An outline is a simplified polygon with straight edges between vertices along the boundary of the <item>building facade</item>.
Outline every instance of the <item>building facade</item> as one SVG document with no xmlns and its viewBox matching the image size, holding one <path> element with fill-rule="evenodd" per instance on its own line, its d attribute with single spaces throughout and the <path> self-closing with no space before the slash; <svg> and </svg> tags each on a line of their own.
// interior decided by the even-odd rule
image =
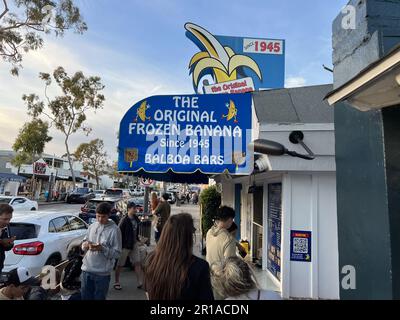
<svg viewBox="0 0 400 320">
<path fill-rule="evenodd" d="M 301 153 L 306 151 L 299 145 L 293 144 L 288 140 L 292 131 L 301 131 L 304 135 L 304 143 L 315 153 L 315 159 L 311 161 L 285 156 L 268 156 L 269 163 L 266 171 L 249 176 L 237 177 L 222 175 L 215 177 L 216 182 L 222 185 L 222 204 L 233 207 L 236 212 L 235 220 L 240 227 L 239 238 L 248 240 L 250 244 L 250 259 L 267 273 L 267 280 L 272 283 L 266 287 L 274 287 L 281 291 L 283 298 L 339 299 L 338 249 L 336 199 L 335 147 L 333 110 L 322 99 L 332 89 L 332 85 L 323 85 L 310 87 L 274 90 L 254 93 L 254 104 L 259 124 L 258 138 L 279 142 L 291 150 Z"/>
</svg>

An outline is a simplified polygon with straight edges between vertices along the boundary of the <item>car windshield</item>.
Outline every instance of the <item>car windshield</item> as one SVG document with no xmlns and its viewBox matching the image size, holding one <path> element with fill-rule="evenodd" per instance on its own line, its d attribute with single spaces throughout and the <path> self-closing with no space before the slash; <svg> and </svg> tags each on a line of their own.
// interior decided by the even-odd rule
<svg viewBox="0 0 400 320">
<path fill-rule="evenodd" d="M 9 233 L 10 237 L 16 236 L 16 240 L 23 240 L 37 238 L 38 234 L 37 228 L 36 228 L 34 224 L 20 223 L 10 223 L 9 228 Z"/>
<path fill-rule="evenodd" d="M 86 206 L 89 211 L 91 211 L 95 212 L 96 210 L 97 205 L 98 205 L 103 202 L 106 202 L 104 201 L 89 201 Z M 105 201 L 108 203 L 113 207 L 114 207 L 115 203 L 111 201 Z"/>
<path fill-rule="evenodd" d="M 9 198 L 0 198 L 0 204 L 7 204 L 11 201 L 10 200 Z"/>
<path fill-rule="evenodd" d="M 123 192 L 122 190 L 116 190 L 108 189 L 110 190 L 106 190 L 105 195 L 112 196 L 122 196 Z"/>
<path fill-rule="evenodd" d="M 142 198 L 135 198 L 131 201 L 133 202 L 137 205 L 139 205 L 143 206 L 144 203 L 144 199 Z"/>
<path fill-rule="evenodd" d="M 88 188 L 76 188 L 74 192 L 76 193 L 83 194 L 88 193 Z"/>
</svg>

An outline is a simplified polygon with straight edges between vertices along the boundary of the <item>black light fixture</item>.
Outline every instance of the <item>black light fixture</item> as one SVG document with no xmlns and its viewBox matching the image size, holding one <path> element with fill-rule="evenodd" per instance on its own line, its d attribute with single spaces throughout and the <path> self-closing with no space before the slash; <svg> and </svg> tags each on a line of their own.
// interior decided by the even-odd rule
<svg viewBox="0 0 400 320">
<path fill-rule="evenodd" d="M 303 141 L 304 140 L 304 136 L 303 132 L 299 131 L 293 131 L 289 136 L 289 141 L 295 144 L 299 144 L 306 150 L 308 154 L 300 154 L 294 151 L 290 151 L 283 145 L 277 142 L 269 140 L 262 139 L 258 139 L 252 142 L 255 152 L 269 155 L 280 156 L 286 154 L 295 157 L 301 158 L 307 160 L 314 160 L 315 156 L 314 154 Z"/>
</svg>

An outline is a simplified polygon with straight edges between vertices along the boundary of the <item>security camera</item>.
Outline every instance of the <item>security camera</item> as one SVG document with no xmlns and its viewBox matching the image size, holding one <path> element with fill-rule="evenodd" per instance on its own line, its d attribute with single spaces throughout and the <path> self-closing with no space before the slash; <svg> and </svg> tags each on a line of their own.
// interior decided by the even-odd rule
<svg viewBox="0 0 400 320">
<path fill-rule="evenodd" d="M 264 155 L 261 155 L 255 162 L 255 169 L 260 172 L 268 171 L 272 170 L 272 167 L 270 162 L 268 156 Z"/>
</svg>

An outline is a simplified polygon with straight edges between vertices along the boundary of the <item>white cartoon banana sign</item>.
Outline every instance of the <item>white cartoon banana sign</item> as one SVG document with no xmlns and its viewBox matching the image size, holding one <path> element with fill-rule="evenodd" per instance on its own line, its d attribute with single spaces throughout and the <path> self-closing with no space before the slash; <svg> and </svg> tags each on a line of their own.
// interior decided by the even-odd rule
<svg viewBox="0 0 400 320">
<path fill-rule="evenodd" d="M 186 23 L 185 26 L 187 37 L 193 41 L 201 50 L 192 57 L 189 64 L 189 68 L 194 88 L 196 93 L 240 93 L 258 90 L 262 88 L 280 88 L 284 86 L 284 40 L 276 40 L 215 36 L 205 29 L 193 23 Z"/>
</svg>

